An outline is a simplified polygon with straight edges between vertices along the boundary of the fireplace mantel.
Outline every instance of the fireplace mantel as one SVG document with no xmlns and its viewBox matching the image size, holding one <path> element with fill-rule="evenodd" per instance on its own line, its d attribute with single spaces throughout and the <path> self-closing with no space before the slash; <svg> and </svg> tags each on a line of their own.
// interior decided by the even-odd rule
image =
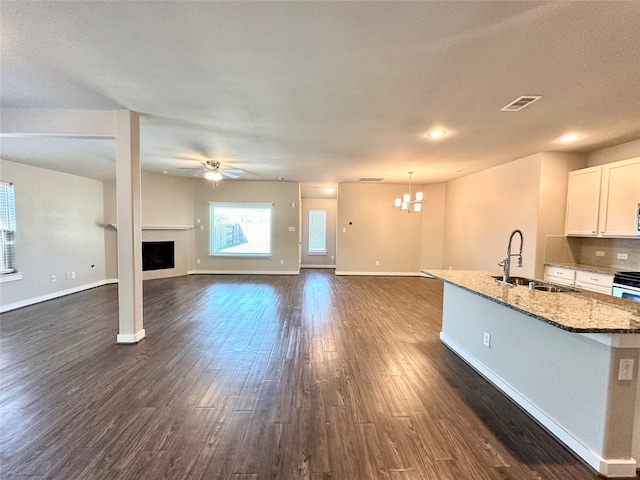
<svg viewBox="0 0 640 480">
<path fill-rule="evenodd" d="M 189 230 L 193 229 L 194 225 L 163 225 L 147 224 L 143 224 L 141 228 L 143 230 Z M 117 230 L 117 224 L 111 223 L 106 225 Z"/>
</svg>

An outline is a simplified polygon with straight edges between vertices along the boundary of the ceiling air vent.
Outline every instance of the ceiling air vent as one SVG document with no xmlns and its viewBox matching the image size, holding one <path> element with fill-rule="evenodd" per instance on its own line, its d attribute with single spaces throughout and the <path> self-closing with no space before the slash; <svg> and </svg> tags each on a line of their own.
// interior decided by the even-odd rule
<svg viewBox="0 0 640 480">
<path fill-rule="evenodd" d="M 383 178 L 375 177 L 363 177 L 358 180 L 360 182 L 380 182 L 384 180 Z"/>
<path fill-rule="evenodd" d="M 503 111 L 519 111 L 526 107 L 530 105 L 541 98 L 543 96 L 527 95 L 525 96 L 521 96 L 499 110 Z"/>
</svg>

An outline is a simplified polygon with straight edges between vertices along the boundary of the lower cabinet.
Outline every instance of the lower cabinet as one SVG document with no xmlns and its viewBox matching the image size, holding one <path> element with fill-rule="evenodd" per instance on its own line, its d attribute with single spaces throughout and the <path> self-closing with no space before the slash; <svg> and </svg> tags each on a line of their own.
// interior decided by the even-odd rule
<svg viewBox="0 0 640 480">
<path fill-rule="evenodd" d="M 574 286 L 576 270 L 571 269 L 562 267 L 550 266 L 545 266 L 545 275 L 544 279 L 545 281 L 559 284 L 569 286 Z"/>
<path fill-rule="evenodd" d="M 611 275 L 582 271 L 576 271 L 575 287 L 603 294 L 611 295 L 612 293 L 613 276 Z"/>
<path fill-rule="evenodd" d="M 550 266 L 546 266 L 544 280 L 548 282 L 574 287 L 602 294 L 611 295 L 612 293 L 613 276 L 611 275 L 580 270 L 562 267 Z"/>
</svg>

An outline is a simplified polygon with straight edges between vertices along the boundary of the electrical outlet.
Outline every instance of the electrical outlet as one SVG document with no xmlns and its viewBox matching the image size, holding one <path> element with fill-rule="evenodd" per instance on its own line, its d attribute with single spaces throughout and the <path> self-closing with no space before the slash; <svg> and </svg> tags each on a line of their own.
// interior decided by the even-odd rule
<svg viewBox="0 0 640 480">
<path fill-rule="evenodd" d="M 71 278 L 74 279 L 76 278 L 76 274 L 75 272 L 71 272 Z"/>
<path fill-rule="evenodd" d="M 595 254 L 596 257 L 603 257 L 605 256 L 605 252 L 603 251 L 596 251 Z"/>
<path fill-rule="evenodd" d="M 56 280 L 56 275 L 51 275 L 51 282 L 55 282 Z"/>
<path fill-rule="evenodd" d="M 197 264 L 200 264 L 201 263 L 201 259 L 197 259 Z"/>
<path fill-rule="evenodd" d="M 289 228 L 288 226 L 288 231 L 291 232 L 295 232 L 295 228 L 294 226 L 290 226 Z"/>
<path fill-rule="evenodd" d="M 280 260 L 280 265 L 284 265 L 284 260 Z"/>
<path fill-rule="evenodd" d="M 375 264 L 376 262 L 376 266 L 379 266 L 380 265 L 380 261 L 378 260 L 376 260 Z"/>
<path fill-rule="evenodd" d="M 622 260 L 627 260 L 628 258 L 628 254 L 624 253 L 618 253 L 617 255 L 617 259 Z"/>
<path fill-rule="evenodd" d="M 632 380 L 633 374 L 634 359 L 621 359 L 620 362 L 618 380 Z"/>
<path fill-rule="evenodd" d="M 490 347 L 491 340 L 491 336 L 488 332 L 484 332 L 483 344 L 487 347 Z"/>
<path fill-rule="evenodd" d="M 66 272 L 66 277 L 67 279 L 71 279 L 71 272 Z"/>
<path fill-rule="evenodd" d="M 331 260 L 334 260 L 335 258 L 335 256 L 333 255 L 331 255 Z"/>
<path fill-rule="evenodd" d="M 200 227 L 200 231 L 201 229 L 202 231 L 205 229 L 204 225 L 201 225 Z"/>
</svg>

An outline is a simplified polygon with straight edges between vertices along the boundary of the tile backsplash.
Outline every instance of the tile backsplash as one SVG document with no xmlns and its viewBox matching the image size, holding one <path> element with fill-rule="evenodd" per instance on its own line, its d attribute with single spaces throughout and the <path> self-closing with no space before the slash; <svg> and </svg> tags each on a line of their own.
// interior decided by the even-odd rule
<svg viewBox="0 0 640 480">
<path fill-rule="evenodd" d="M 586 238 L 550 235 L 545 238 L 545 262 L 574 263 L 631 270 L 640 270 L 640 238 L 629 238 L 625 239 L 611 238 Z M 627 254 L 627 260 L 620 260 L 616 257 L 618 253 Z M 604 256 L 597 256 L 595 252 L 603 252 Z"/>
</svg>

